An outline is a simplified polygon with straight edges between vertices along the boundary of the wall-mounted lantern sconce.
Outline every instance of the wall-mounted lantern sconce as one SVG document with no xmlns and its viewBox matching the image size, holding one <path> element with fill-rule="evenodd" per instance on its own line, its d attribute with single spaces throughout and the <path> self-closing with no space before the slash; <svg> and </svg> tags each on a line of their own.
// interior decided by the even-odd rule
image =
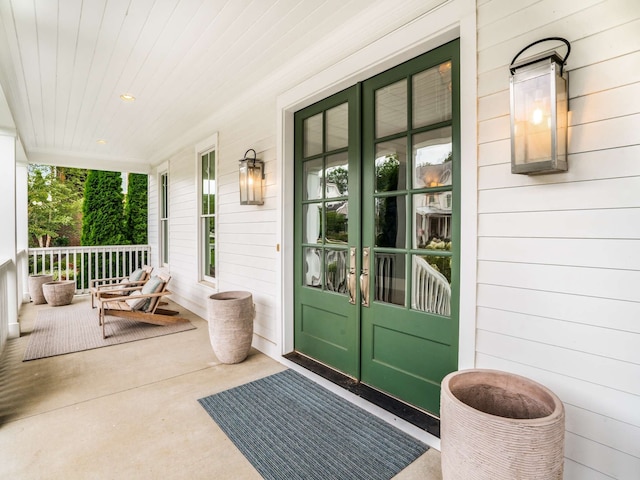
<svg viewBox="0 0 640 480">
<path fill-rule="evenodd" d="M 263 193 L 264 162 L 256 158 L 256 153 L 254 149 L 249 149 L 244 153 L 244 158 L 240 160 L 239 171 L 240 205 L 264 205 Z M 253 152 L 253 158 L 248 157 L 249 152 Z"/>
<path fill-rule="evenodd" d="M 513 59 L 510 66 L 511 148 L 511 172 L 518 174 L 540 174 L 567 171 L 568 86 L 567 75 L 563 68 L 570 53 L 570 45 L 567 40 L 559 37 L 550 37 L 532 43 L 521 50 Z M 537 44 L 551 40 L 564 42 L 567 48 L 566 56 L 562 59 L 555 51 L 547 52 L 515 62 L 524 51 Z"/>
</svg>

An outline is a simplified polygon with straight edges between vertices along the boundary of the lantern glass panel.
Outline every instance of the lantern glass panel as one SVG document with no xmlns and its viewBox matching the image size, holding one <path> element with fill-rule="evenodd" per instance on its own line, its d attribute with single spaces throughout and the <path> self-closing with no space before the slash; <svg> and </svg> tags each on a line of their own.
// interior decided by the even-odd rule
<svg viewBox="0 0 640 480">
<path fill-rule="evenodd" d="M 263 205 L 262 190 L 262 179 L 263 165 L 261 161 L 245 160 L 240 161 L 239 176 L 240 198 L 240 203 L 244 205 Z"/>
<path fill-rule="evenodd" d="M 532 174 L 551 173 L 567 170 L 567 149 L 568 97 L 566 77 L 559 74 L 562 68 L 556 56 L 544 58 L 536 62 L 520 67 L 515 67 L 515 72 L 511 78 L 511 133 L 512 155 L 512 172 Z"/>
<path fill-rule="evenodd" d="M 515 160 L 516 165 L 552 160 L 552 133 L 555 122 L 551 114 L 551 81 L 550 74 L 543 74 L 522 80 L 516 75 L 513 81 Z"/>
<path fill-rule="evenodd" d="M 568 127 L 568 101 L 567 82 L 563 77 L 556 75 L 554 79 L 555 80 L 556 98 L 556 125 L 557 136 L 556 145 L 557 149 L 556 154 L 559 166 L 565 164 L 564 168 L 566 171 L 567 149 Z"/>
</svg>

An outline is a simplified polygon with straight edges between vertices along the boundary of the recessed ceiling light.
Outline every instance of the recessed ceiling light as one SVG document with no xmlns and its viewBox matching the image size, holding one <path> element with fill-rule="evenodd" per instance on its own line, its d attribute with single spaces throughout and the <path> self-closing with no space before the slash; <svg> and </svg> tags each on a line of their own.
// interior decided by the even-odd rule
<svg viewBox="0 0 640 480">
<path fill-rule="evenodd" d="M 132 102 L 136 100 L 134 96 L 129 94 L 121 94 L 120 97 L 121 100 L 125 102 Z"/>
<path fill-rule="evenodd" d="M 100 139 L 96 141 L 98 142 L 97 143 L 102 145 L 107 143 L 108 142 L 104 139 Z"/>
</svg>

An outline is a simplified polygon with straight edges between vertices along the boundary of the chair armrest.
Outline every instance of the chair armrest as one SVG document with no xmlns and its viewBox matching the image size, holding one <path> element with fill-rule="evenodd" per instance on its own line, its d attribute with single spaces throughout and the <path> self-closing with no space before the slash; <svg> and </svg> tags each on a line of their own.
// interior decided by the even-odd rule
<svg viewBox="0 0 640 480">
<path fill-rule="evenodd" d="M 103 290 L 110 290 L 108 291 L 120 290 L 128 288 L 132 288 L 136 289 L 136 288 L 145 284 L 147 280 L 141 281 L 122 282 L 118 283 L 113 283 L 101 285 L 97 285 L 92 287 L 93 289 L 98 291 Z"/>
<path fill-rule="evenodd" d="M 94 279 L 90 281 L 90 287 L 94 287 L 99 283 L 108 282 L 115 283 L 128 278 L 128 276 L 122 276 L 118 277 L 114 277 L 98 279 Z"/>
<path fill-rule="evenodd" d="M 114 297 L 102 298 L 98 295 L 97 299 L 99 303 L 106 303 L 116 301 L 122 301 L 129 300 L 133 297 L 129 296 L 124 296 Z M 159 292 L 146 294 L 142 294 L 135 297 L 137 299 L 152 298 L 159 297 L 171 294 L 171 292 L 167 290 Z M 131 289 L 134 290 L 136 289 Z"/>
</svg>

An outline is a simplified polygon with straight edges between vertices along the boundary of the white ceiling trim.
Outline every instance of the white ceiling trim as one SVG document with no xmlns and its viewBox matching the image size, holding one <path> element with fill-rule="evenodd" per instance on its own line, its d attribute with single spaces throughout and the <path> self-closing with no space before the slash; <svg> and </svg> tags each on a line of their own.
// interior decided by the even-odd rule
<svg viewBox="0 0 640 480">
<path fill-rule="evenodd" d="M 27 152 L 28 163 L 35 164 L 50 165 L 79 168 L 84 168 L 97 170 L 118 171 L 149 174 L 150 166 L 148 162 L 137 159 L 126 159 L 104 155 L 92 154 L 85 154 L 71 151 L 63 152 L 56 150 L 32 149 Z"/>
</svg>

